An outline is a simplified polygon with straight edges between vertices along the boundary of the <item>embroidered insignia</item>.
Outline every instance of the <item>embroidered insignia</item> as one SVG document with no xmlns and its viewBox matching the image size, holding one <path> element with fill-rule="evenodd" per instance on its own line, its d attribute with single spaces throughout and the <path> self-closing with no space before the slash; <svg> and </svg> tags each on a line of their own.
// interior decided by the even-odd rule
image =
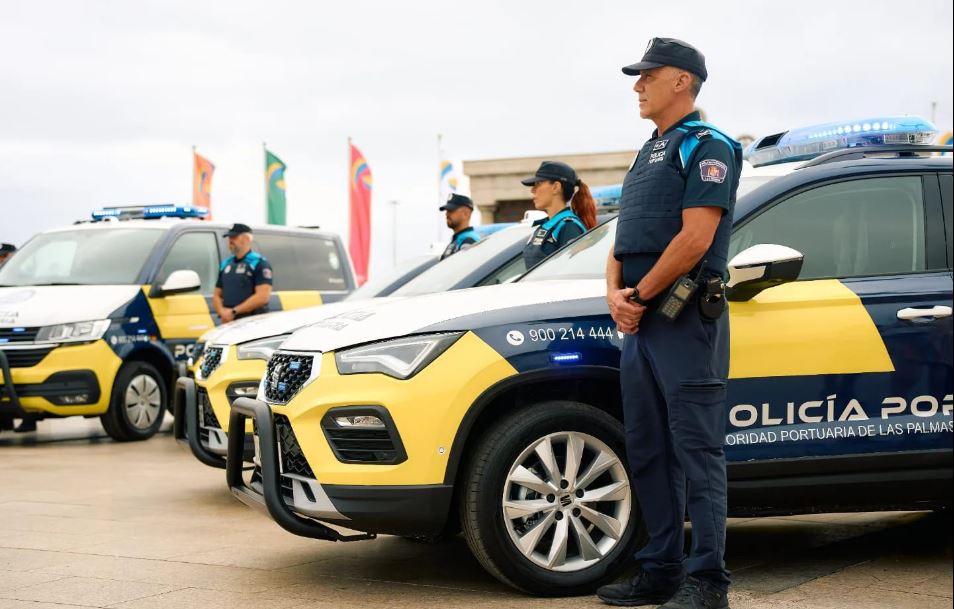
<svg viewBox="0 0 954 609">
<path fill-rule="evenodd" d="M 700 174 L 703 182 L 723 183 L 727 174 L 727 166 L 723 163 L 714 159 L 707 159 L 699 162 Z"/>
</svg>

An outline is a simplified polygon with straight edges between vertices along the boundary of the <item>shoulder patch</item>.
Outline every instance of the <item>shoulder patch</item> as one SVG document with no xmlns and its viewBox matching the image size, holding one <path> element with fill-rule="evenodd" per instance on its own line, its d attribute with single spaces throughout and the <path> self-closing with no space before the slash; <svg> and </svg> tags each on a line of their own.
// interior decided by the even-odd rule
<svg viewBox="0 0 954 609">
<path fill-rule="evenodd" d="M 266 266 L 262 271 L 262 275 L 264 279 L 272 279 L 273 274 L 271 268 Z"/>
<path fill-rule="evenodd" d="M 699 163 L 700 173 L 702 181 L 706 182 L 723 183 L 727 174 L 727 167 L 725 163 L 715 159 L 705 159 Z"/>
<path fill-rule="evenodd" d="M 694 134 L 697 139 L 702 140 L 707 139 L 712 137 L 712 133 L 711 129 L 705 129 L 698 131 Z"/>
</svg>

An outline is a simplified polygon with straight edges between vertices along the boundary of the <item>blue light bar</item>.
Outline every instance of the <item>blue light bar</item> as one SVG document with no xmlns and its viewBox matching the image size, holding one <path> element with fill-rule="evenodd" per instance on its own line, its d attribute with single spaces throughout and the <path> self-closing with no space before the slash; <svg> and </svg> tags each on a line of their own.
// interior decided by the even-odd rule
<svg viewBox="0 0 954 609">
<path fill-rule="evenodd" d="M 208 209 L 204 207 L 171 205 L 150 205 L 152 206 L 110 207 L 94 210 L 91 214 L 93 220 L 98 221 L 110 219 L 124 220 L 133 219 L 153 219 L 166 217 L 179 218 L 201 218 L 208 215 Z"/>
<path fill-rule="evenodd" d="M 551 363 L 575 363 L 581 361 L 582 357 L 581 353 L 577 352 L 558 352 L 549 354 Z"/>
<path fill-rule="evenodd" d="M 807 160 L 835 150 L 859 147 L 875 147 L 881 145 L 914 144 L 932 144 L 937 132 L 936 128 L 931 122 L 916 116 L 904 117 L 883 117 L 830 123 L 801 128 L 763 137 L 746 148 L 744 156 L 754 167 L 786 162 Z"/>
<path fill-rule="evenodd" d="M 591 193 L 597 206 L 618 205 L 621 197 L 622 188 L 622 184 L 598 187 L 591 188 Z"/>
<path fill-rule="evenodd" d="M 121 210 L 114 208 L 106 208 L 108 209 L 94 210 L 91 215 L 94 220 L 101 220 L 107 218 L 114 217 L 118 218 L 121 214 Z"/>
</svg>

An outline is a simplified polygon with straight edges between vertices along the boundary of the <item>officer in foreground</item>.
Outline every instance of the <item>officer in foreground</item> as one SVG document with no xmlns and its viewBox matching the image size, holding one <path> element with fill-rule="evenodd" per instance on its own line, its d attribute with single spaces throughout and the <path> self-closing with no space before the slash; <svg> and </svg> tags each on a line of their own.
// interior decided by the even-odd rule
<svg viewBox="0 0 954 609">
<path fill-rule="evenodd" d="M 726 471 L 724 451 L 726 385 L 729 366 L 729 325 L 725 312 L 724 279 L 732 216 L 741 166 L 741 146 L 698 118 L 693 106 L 707 74 L 703 55 L 687 43 L 669 38 L 653 38 L 641 62 L 623 68 L 624 74 L 640 76 L 635 85 L 641 117 L 652 120 L 658 129 L 640 151 L 623 184 L 615 247 L 607 262 L 607 302 L 620 331 L 625 333 L 620 370 L 627 452 L 635 488 L 650 539 L 636 557 L 641 571 L 628 582 L 601 587 L 597 596 L 608 604 L 628 606 L 664 603 L 664 609 L 726 609 L 730 577 L 724 562 L 726 514 Z M 684 556 L 683 523 L 687 508 L 692 525 L 692 544 L 688 557 Z"/>
<path fill-rule="evenodd" d="M 253 238 L 252 230 L 248 225 L 236 223 L 224 236 L 228 239 L 228 246 L 233 255 L 222 263 L 213 298 L 214 308 L 223 323 L 242 317 L 267 312 L 272 289 L 273 272 L 266 258 L 251 249 Z"/>
<path fill-rule="evenodd" d="M 470 221 L 474 208 L 474 202 L 468 197 L 454 193 L 449 195 L 447 201 L 439 210 L 445 212 L 445 216 L 447 227 L 454 231 L 451 241 L 445 249 L 441 257 L 442 260 L 458 252 L 471 246 L 479 241 L 480 237 L 470 225 Z"/>
<path fill-rule="evenodd" d="M 0 243 L 0 266 L 2 266 L 13 254 L 16 250 L 16 248 L 13 244 L 7 243 Z"/>
<path fill-rule="evenodd" d="M 521 181 L 523 185 L 530 186 L 535 209 L 546 212 L 547 218 L 533 222 L 534 230 L 523 252 L 526 268 L 531 268 L 557 250 L 595 226 L 596 222 L 596 214 L 595 203 L 588 187 L 577 175 L 574 169 L 568 164 L 556 161 L 544 161 L 534 175 Z"/>
</svg>

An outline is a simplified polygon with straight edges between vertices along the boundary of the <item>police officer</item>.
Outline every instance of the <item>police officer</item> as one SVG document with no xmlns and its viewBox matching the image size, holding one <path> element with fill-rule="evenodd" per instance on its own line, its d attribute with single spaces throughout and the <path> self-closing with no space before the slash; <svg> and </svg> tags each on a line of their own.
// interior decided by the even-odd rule
<svg viewBox="0 0 954 609">
<path fill-rule="evenodd" d="M 0 243 L 0 268 L 11 257 L 16 250 L 16 248 L 13 244 L 7 243 Z"/>
<path fill-rule="evenodd" d="M 555 251 L 581 235 L 596 224 L 595 204 L 587 185 L 577 177 L 575 170 L 567 164 L 556 161 L 544 161 L 534 175 L 521 181 L 523 185 L 530 186 L 535 209 L 547 212 L 547 217 L 534 222 L 535 229 L 527 243 L 523 255 L 527 269 L 531 268 Z"/>
<path fill-rule="evenodd" d="M 273 275 L 272 270 L 266 258 L 257 252 L 250 250 L 253 239 L 252 229 L 245 224 L 235 223 L 223 237 L 228 238 L 228 246 L 233 255 L 222 263 L 213 298 L 214 307 L 222 322 L 228 322 L 240 317 L 268 312 L 268 302 L 272 291 Z"/>
<path fill-rule="evenodd" d="M 725 567 L 726 477 L 724 450 L 726 384 L 729 365 L 729 332 L 722 281 L 727 269 L 726 257 L 741 162 L 741 146 L 709 124 L 701 122 L 693 105 L 707 73 L 703 55 L 689 44 L 672 38 L 653 38 L 640 62 L 623 68 L 624 74 L 640 76 L 634 86 L 641 116 L 654 122 L 657 129 L 639 152 L 623 184 L 615 245 L 607 264 L 607 299 L 611 314 L 625 336 L 620 371 L 628 462 L 650 540 L 636 555 L 641 571 L 629 581 L 600 588 L 597 595 L 608 604 L 632 606 L 664 603 L 664 609 L 726 609 L 729 574 Z M 679 313 L 679 298 L 670 298 L 671 289 L 687 281 L 699 286 Z M 683 523 L 687 509 L 692 525 L 692 542 L 688 557 L 684 556 Z"/>
<path fill-rule="evenodd" d="M 447 202 L 438 209 L 444 211 L 447 227 L 454 231 L 451 241 L 445 249 L 441 257 L 442 260 L 457 252 L 472 246 L 479 241 L 480 237 L 470 225 L 470 221 L 474 208 L 473 200 L 466 196 L 453 193 L 448 196 Z"/>
</svg>

